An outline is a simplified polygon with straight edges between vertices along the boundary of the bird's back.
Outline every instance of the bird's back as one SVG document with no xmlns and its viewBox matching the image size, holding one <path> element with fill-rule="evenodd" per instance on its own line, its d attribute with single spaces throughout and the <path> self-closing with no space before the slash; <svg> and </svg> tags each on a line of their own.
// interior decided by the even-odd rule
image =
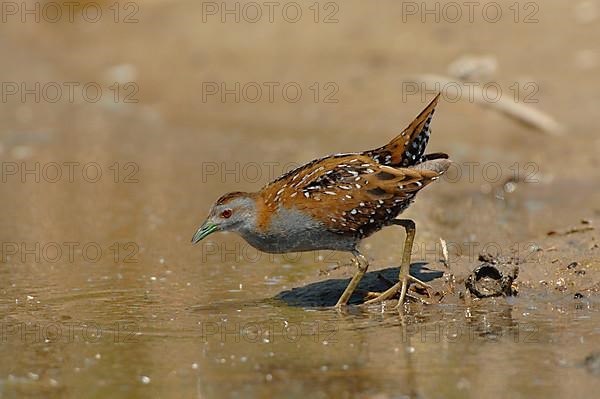
<svg viewBox="0 0 600 399">
<path fill-rule="evenodd" d="M 314 249 L 322 249 L 325 244 L 319 240 L 319 230 L 326 234 L 321 238 L 329 240 L 332 233 L 357 242 L 388 224 L 409 206 L 418 192 L 445 172 L 451 163 L 443 153 L 424 155 L 425 149 L 431 132 L 430 123 L 438 100 L 439 94 L 402 133 L 385 146 L 360 153 L 336 154 L 315 160 L 287 173 L 261 189 L 257 222 L 258 231 L 262 231 L 266 234 L 276 234 L 300 237 L 304 233 L 314 241 Z M 285 220 L 280 216 L 298 211 L 304 220 L 290 224 L 286 231 Z M 304 243 L 302 250 L 310 250 L 311 245 Z"/>
</svg>

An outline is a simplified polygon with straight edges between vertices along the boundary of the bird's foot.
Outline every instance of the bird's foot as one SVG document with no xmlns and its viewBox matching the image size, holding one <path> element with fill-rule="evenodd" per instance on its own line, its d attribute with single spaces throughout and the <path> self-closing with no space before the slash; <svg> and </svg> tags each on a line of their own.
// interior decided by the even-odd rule
<svg viewBox="0 0 600 399">
<path fill-rule="evenodd" d="M 399 294 L 400 295 L 400 299 L 398 303 L 398 307 L 402 305 L 406 296 L 425 304 L 429 304 L 428 302 L 419 297 L 407 292 L 408 286 L 410 279 L 425 289 L 428 297 L 432 297 L 430 291 L 432 287 L 415 277 L 408 274 L 395 284 L 383 293 L 372 292 L 368 292 L 365 297 L 366 301 L 363 304 L 372 304 L 381 302 L 393 298 Z"/>
<path fill-rule="evenodd" d="M 337 303 L 333 308 L 335 311 L 341 314 L 347 313 L 346 312 L 347 304 L 341 304 Z"/>
</svg>

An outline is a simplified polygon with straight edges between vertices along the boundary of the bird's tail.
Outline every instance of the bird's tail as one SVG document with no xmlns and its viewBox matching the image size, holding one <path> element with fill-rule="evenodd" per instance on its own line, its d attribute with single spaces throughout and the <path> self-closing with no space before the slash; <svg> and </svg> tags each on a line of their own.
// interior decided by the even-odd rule
<svg viewBox="0 0 600 399">
<path fill-rule="evenodd" d="M 401 134 L 396 137 L 386 145 L 375 150 L 369 151 L 369 155 L 380 163 L 391 166 L 407 167 L 415 165 L 429 159 L 448 158 L 446 154 L 440 153 L 425 155 L 424 154 L 431 132 L 430 124 L 441 93 L 438 93 L 434 99 L 427 106 L 411 123 Z"/>
</svg>

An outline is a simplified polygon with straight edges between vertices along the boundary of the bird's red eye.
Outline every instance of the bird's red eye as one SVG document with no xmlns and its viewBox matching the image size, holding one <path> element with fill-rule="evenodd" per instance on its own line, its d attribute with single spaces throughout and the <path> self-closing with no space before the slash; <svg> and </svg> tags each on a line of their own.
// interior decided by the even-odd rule
<svg viewBox="0 0 600 399">
<path fill-rule="evenodd" d="M 231 217 L 232 213 L 233 212 L 229 209 L 225 209 L 227 210 L 222 211 L 221 216 L 223 218 L 227 218 Z"/>
</svg>

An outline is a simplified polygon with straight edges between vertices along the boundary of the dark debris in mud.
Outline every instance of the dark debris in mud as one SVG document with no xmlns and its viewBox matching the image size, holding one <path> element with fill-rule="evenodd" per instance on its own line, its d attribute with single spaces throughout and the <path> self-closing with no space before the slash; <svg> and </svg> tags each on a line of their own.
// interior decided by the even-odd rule
<svg viewBox="0 0 600 399">
<path fill-rule="evenodd" d="M 481 254 L 479 258 L 483 263 L 475 268 L 465 281 L 465 286 L 471 294 L 478 298 L 485 298 L 501 296 L 513 296 L 517 294 L 517 289 L 512 285 L 518 276 L 519 268 L 510 262 L 504 262 L 489 254 Z"/>
<path fill-rule="evenodd" d="M 593 374 L 600 375 L 600 352 L 594 352 L 587 356 L 584 360 L 583 364 L 587 371 Z"/>
</svg>

